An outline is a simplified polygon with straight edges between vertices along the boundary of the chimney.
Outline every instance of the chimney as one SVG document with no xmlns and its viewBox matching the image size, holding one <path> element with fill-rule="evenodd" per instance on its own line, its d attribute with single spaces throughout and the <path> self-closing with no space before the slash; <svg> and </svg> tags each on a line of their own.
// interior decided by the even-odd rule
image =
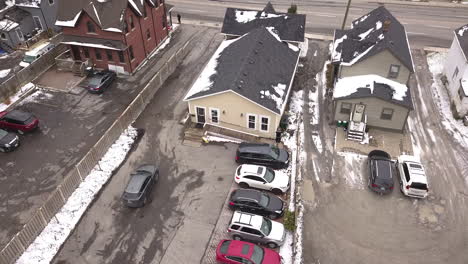
<svg viewBox="0 0 468 264">
<path fill-rule="evenodd" d="M 391 22 L 391 20 L 385 20 L 383 24 L 383 32 L 388 32 Z"/>
</svg>

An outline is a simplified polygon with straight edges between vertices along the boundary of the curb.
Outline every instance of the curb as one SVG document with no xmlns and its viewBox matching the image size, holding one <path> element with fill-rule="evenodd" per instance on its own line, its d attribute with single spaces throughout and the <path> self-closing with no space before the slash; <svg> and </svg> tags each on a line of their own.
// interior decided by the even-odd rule
<svg viewBox="0 0 468 264">
<path fill-rule="evenodd" d="M 435 2 L 411 1 L 404 1 L 406 0 L 400 1 L 395 1 L 390 0 L 386 1 L 370 1 L 367 3 L 383 5 L 387 4 L 402 5 L 418 6 L 435 7 L 440 7 L 459 8 L 468 8 L 468 4 L 454 3 Z"/>
</svg>

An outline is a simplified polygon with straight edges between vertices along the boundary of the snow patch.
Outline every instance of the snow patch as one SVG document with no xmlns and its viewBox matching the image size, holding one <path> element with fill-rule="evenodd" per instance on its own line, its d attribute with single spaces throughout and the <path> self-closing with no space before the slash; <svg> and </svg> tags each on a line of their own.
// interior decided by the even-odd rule
<svg viewBox="0 0 468 264">
<path fill-rule="evenodd" d="M 345 35 L 340 38 L 334 41 L 332 50 L 331 54 L 331 58 L 333 62 L 340 61 L 341 61 L 341 52 L 338 52 L 337 49 L 339 45 L 340 44 L 346 39 L 348 38 L 347 35 Z"/>
<path fill-rule="evenodd" d="M 77 24 L 76 23 L 82 12 L 81 10 L 80 12 L 78 12 L 72 20 L 64 21 L 57 20 L 55 24 L 57 26 L 73 27 Z"/>
<path fill-rule="evenodd" d="M 381 27 L 382 29 L 382 22 L 381 21 L 377 21 L 376 24 L 376 28 L 374 29 L 379 30 Z"/>
<path fill-rule="evenodd" d="M 241 140 L 227 139 L 229 138 L 220 137 L 211 135 L 207 135 L 202 138 L 209 142 L 217 142 L 230 143 L 234 143 L 238 144 L 241 143 Z"/>
<path fill-rule="evenodd" d="M 156 51 L 152 52 L 152 54 L 150 54 L 149 59 L 150 59 L 156 55 L 161 51 L 170 43 L 171 39 L 171 37 L 168 37 L 164 42 L 160 44 L 158 48 L 157 47 Z"/>
<path fill-rule="evenodd" d="M 466 25 L 464 26 L 457 31 L 459 32 L 457 32 L 460 37 L 464 37 L 463 36 L 466 30 L 467 32 L 468 28 L 468 25 Z"/>
<path fill-rule="evenodd" d="M 5 70 L 0 70 L 0 79 L 3 78 L 5 78 L 10 73 L 11 69 L 3 69 Z"/>
<path fill-rule="evenodd" d="M 117 28 L 105 28 L 104 31 L 115 32 L 121 33 L 123 31 Z"/>
<path fill-rule="evenodd" d="M 32 89 L 36 88 L 35 87 L 35 85 L 31 83 L 27 83 L 27 84 L 23 86 L 18 90 L 16 94 L 15 94 L 9 98 L 9 104 L 1 103 L 0 104 L 0 111 L 4 111 L 5 110 L 10 106 L 17 101 L 26 93 Z"/>
<path fill-rule="evenodd" d="M 63 44 L 75 45 L 79 46 L 83 46 L 97 48 L 105 49 L 116 50 L 120 50 L 118 49 L 110 46 L 106 46 L 101 44 L 88 43 L 80 42 L 71 41 L 67 41 L 65 42 L 60 42 Z"/>
<path fill-rule="evenodd" d="M 394 90 L 393 99 L 396 100 L 402 101 L 406 94 L 408 89 L 407 86 L 380 76 L 371 74 L 372 75 L 362 75 L 342 78 L 338 80 L 335 86 L 333 96 L 335 98 L 339 98 L 348 96 L 356 92 L 360 88 L 366 88 L 370 89 L 370 93 L 373 93 L 375 83 L 385 84 L 391 87 Z"/>
<path fill-rule="evenodd" d="M 266 27 L 267 30 L 280 42 L 281 42 L 281 40 L 278 34 L 278 31 L 273 27 Z"/>
<path fill-rule="evenodd" d="M 363 177 L 363 174 L 360 169 L 361 168 L 362 160 L 367 158 L 366 156 L 354 153 L 346 152 L 338 152 L 337 154 L 342 157 L 345 163 L 343 169 L 344 173 L 345 181 L 350 187 L 358 189 L 364 189 L 365 185 Z"/>
<path fill-rule="evenodd" d="M 276 94 L 270 93 L 270 91 L 268 90 L 264 90 L 260 91 L 261 97 L 262 98 L 268 98 L 274 101 L 278 110 L 281 110 L 284 102 L 283 97 L 286 90 L 286 84 L 282 84 L 280 83 L 275 86 L 273 85 L 272 87 Z"/>
<path fill-rule="evenodd" d="M 0 21 L 0 29 L 3 31 L 9 31 L 19 26 L 19 24 L 9 19 L 4 19 Z"/>
<path fill-rule="evenodd" d="M 292 44 L 288 43 L 287 43 L 289 48 L 295 52 L 298 52 L 300 49 L 296 46 Z"/>
<path fill-rule="evenodd" d="M 287 230 L 286 231 L 286 236 L 283 244 L 280 248 L 280 249 L 279 253 L 281 257 L 282 255 L 283 261 L 280 263 L 285 264 L 291 264 L 293 263 L 292 258 L 293 252 L 294 238 L 293 233 Z"/>
<path fill-rule="evenodd" d="M 110 148 L 91 172 L 68 199 L 66 203 L 29 247 L 17 261 L 16 264 L 29 264 L 33 263 L 40 264 L 50 263 L 63 244 L 75 227 L 101 188 L 109 179 L 116 168 L 123 162 L 137 135 L 137 130 L 130 125 Z"/>
<path fill-rule="evenodd" d="M 308 38 L 305 38 L 304 42 L 300 42 L 299 44 L 300 52 L 299 56 L 302 58 L 305 58 L 307 55 L 309 45 L 309 41 Z"/>
<path fill-rule="evenodd" d="M 128 0 L 128 1 L 136 12 L 141 16 L 143 16 L 143 15 L 139 9 L 138 8 L 138 7 L 134 1 L 135 0 Z"/>
<path fill-rule="evenodd" d="M 246 23 L 256 19 L 256 17 L 258 13 L 258 11 L 242 11 L 236 10 L 235 13 L 236 21 L 240 23 Z"/>
<path fill-rule="evenodd" d="M 367 31 L 363 33 L 359 34 L 360 39 L 361 41 L 365 39 L 374 29 L 375 28 L 372 28 Z"/>
</svg>

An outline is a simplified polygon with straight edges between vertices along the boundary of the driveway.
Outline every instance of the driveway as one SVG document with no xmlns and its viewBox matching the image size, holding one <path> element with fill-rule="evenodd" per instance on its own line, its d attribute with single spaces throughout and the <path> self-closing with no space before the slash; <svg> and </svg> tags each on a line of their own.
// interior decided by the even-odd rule
<svg viewBox="0 0 468 264">
<path fill-rule="evenodd" d="M 410 84 L 415 105 L 408 122 L 415 152 L 419 154 L 426 169 L 430 185 L 430 196 L 423 201 L 404 197 L 397 188 L 388 196 L 378 196 L 367 189 L 368 174 L 366 157 L 347 154 L 339 155 L 333 150 L 334 132 L 328 125 L 330 118 L 330 106 L 327 100 L 319 99 L 320 109 L 323 113 L 318 126 L 314 126 L 305 121 L 307 160 L 304 170 L 304 199 L 305 207 L 304 222 L 304 263 L 400 263 L 404 264 L 431 263 L 443 263 L 464 264 L 468 258 L 466 249 L 468 241 L 468 213 L 463 168 L 466 164 L 467 154 L 442 126 L 440 117 L 430 89 L 432 81 L 424 56 L 420 50 L 412 52 L 420 87 L 413 78 Z M 311 137 L 318 134 L 323 144 L 323 153 L 317 149 Z M 394 185 L 398 186 L 397 177 Z M 318 63 L 324 63 L 322 58 Z M 303 111 L 308 114 L 308 109 Z"/>
<path fill-rule="evenodd" d="M 196 45 L 175 72 L 158 91 L 152 101 L 134 124 L 138 128 L 144 129 L 145 133 L 141 140 L 120 169 L 116 173 L 76 228 L 53 262 L 57 264 L 78 263 L 158 263 L 176 264 L 181 263 L 200 263 L 232 183 L 232 174 L 236 167 L 233 157 L 237 146 L 232 144 L 203 146 L 198 148 L 182 145 L 184 127 L 179 123 L 187 111 L 187 104 L 181 100 L 223 38 L 216 30 L 201 27 L 194 42 Z M 141 163 L 156 163 L 161 167 L 160 180 L 154 188 L 152 202 L 143 208 L 129 209 L 122 205 L 120 198 L 131 171 Z"/>
<path fill-rule="evenodd" d="M 123 111 L 148 81 L 158 70 L 167 59 L 194 35 L 199 34 L 196 28 L 189 26 L 183 26 L 173 37 L 169 45 L 159 54 L 155 55 L 149 63 L 133 76 L 120 76 L 103 95 L 88 94 L 84 89 L 78 95 L 58 92 L 39 91 L 29 97 L 18 108 L 33 112 L 40 120 L 40 130 L 34 133 L 20 136 L 21 146 L 13 152 L 0 155 L 0 246 L 3 247 L 20 229 L 31 217 L 38 207 L 42 205 L 49 195 L 70 171 L 73 167 L 97 141 L 104 132 Z"/>
</svg>

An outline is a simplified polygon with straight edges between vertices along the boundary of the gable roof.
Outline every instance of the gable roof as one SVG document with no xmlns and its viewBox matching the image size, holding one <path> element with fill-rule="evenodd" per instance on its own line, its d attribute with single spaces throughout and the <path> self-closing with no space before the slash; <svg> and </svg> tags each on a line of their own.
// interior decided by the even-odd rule
<svg viewBox="0 0 468 264">
<path fill-rule="evenodd" d="M 465 58 L 465 61 L 468 61 L 468 24 L 456 29 L 455 30 L 454 32 Z"/>
<path fill-rule="evenodd" d="M 407 86 L 380 76 L 371 74 L 372 75 L 362 75 L 342 78 L 338 80 L 335 86 L 333 95 L 334 99 L 338 99 L 372 97 L 376 97 L 386 101 L 412 109 L 413 107 L 410 91 Z"/>
<path fill-rule="evenodd" d="M 143 13 L 144 1 L 148 1 L 153 7 L 155 4 L 154 0 L 109 0 L 105 1 L 101 0 L 74 0 L 72 1 L 60 1 L 57 12 L 57 19 L 56 24 L 57 26 L 74 27 L 82 12 L 86 12 L 91 18 L 97 24 L 104 30 L 121 32 L 124 25 L 123 15 L 128 6 L 138 15 L 142 17 Z"/>
<path fill-rule="evenodd" d="M 384 6 L 380 6 L 369 13 L 353 21 L 350 29 L 346 30 L 335 30 L 334 43 L 332 53 L 332 62 L 338 62 L 344 66 L 350 66 L 367 58 L 377 54 L 384 50 L 388 50 L 408 68 L 412 73 L 414 71 L 412 58 L 406 32 L 404 27 Z"/>
<path fill-rule="evenodd" d="M 271 3 L 268 3 L 262 11 L 252 10 L 247 9 L 227 8 L 226 11 L 221 32 L 225 34 L 239 36 L 243 35 L 258 27 L 273 27 L 278 33 L 280 39 L 284 41 L 303 42 L 304 40 L 306 15 L 299 14 L 276 13 Z"/>
<path fill-rule="evenodd" d="M 272 29 L 258 28 L 237 39 L 223 41 L 185 97 L 185 101 L 229 91 L 231 91 L 277 114 L 281 114 L 284 110 L 296 69 L 299 56 L 299 49 L 289 44 L 281 41 Z"/>
</svg>

